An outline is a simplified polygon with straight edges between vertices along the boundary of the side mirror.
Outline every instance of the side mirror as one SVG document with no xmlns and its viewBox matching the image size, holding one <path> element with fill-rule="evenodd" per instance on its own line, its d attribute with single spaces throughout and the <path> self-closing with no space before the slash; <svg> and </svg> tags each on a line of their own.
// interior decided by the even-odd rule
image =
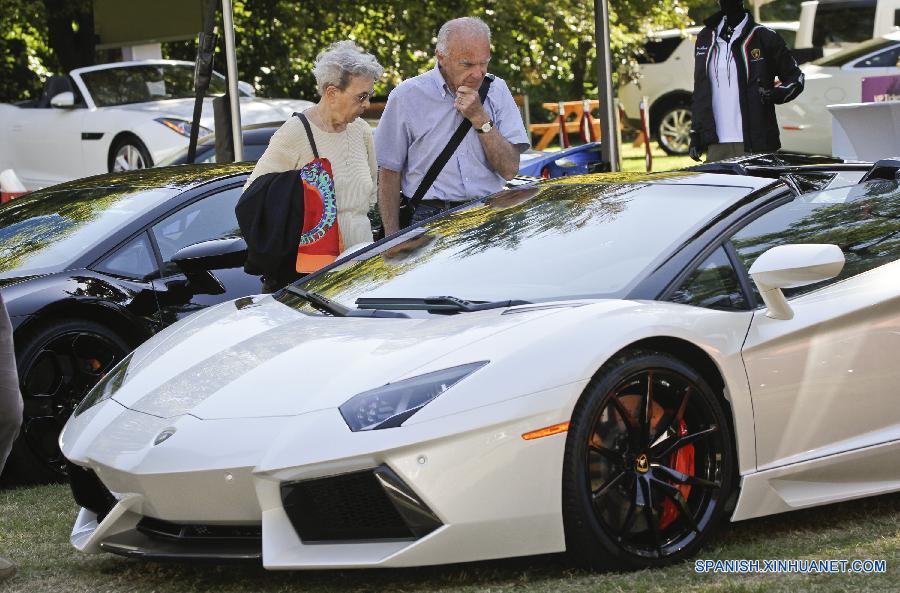
<svg viewBox="0 0 900 593">
<path fill-rule="evenodd" d="M 74 94 L 71 92 L 62 92 L 52 97 L 50 103 L 53 108 L 69 108 L 74 107 L 75 103 Z"/>
<path fill-rule="evenodd" d="M 192 290 L 201 294 L 223 294 L 226 290 L 209 270 L 240 267 L 244 265 L 247 255 L 247 246 L 243 238 L 236 237 L 205 241 L 184 247 L 176 252 L 171 259 L 185 275 Z"/>
<path fill-rule="evenodd" d="M 803 286 L 832 278 L 840 274 L 845 262 L 844 255 L 838 246 L 830 244 L 790 244 L 771 248 L 758 257 L 750 268 L 749 273 L 755 282 L 768 309 L 766 315 L 771 318 L 787 320 L 793 318 L 793 311 L 787 302 L 781 289 Z"/>
<path fill-rule="evenodd" d="M 252 84 L 244 81 L 238 81 L 237 85 L 239 93 L 247 96 L 252 97 L 256 96 L 255 89 Z"/>
</svg>

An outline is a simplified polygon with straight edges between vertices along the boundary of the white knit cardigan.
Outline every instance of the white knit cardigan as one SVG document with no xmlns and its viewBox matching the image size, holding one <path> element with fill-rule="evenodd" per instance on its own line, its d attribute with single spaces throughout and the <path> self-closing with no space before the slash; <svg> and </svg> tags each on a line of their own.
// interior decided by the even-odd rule
<svg viewBox="0 0 900 593">
<path fill-rule="evenodd" d="M 329 159 L 334 176 L 338 221 L 343 247 L 347 248 L 374 240 L 367 213 L 377 199 L 377 172 L 372 129 L 364 119 L 357 118 L 341 132 L 326 132 L 310 122 L 313 135 L 320 157 Z M 314 158 L 303 123 L 296 117 L 292 116 L 276 131 L 245 185 L 245 190 L 256 177 L 264 174 L 299 169 Z"/>
</svg>

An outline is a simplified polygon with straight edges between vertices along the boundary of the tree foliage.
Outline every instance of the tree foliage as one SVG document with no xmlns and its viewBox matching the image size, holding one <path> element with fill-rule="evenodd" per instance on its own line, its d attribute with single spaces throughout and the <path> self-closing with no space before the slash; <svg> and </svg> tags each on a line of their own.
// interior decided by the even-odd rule
<svg viewBox="0 0 900 593">
<path fill-rule="evenodd" d="M 336 40 L 351 38 L 373 53 L 387 69 L 375 92 L 384 95 L 403 79 L 432 68 L 435 38 L 440 23 L 461 15 L 480 16 L 493 28 L 493 58 L 490 70 L 507 80 L 514 93 L 527 93 L 533 101 L 578 99 L 596 95 L 593 1 L 585 0 L 332 0 L 321 2 L 291 0 L 234 0 L 234 15 L 239 77 L 253 84 L 261 96 L 315 98 L 315 85 L 310 69 L 317 53 Z M 0 25 L 4 32 L 3 42 L 17 51 L 6 51 L 1 73 L 0 101 L 31 97 L 48 71 L 84 65 L 86 53 L 93 52 L 92 28 L 85 19 L 85 8 L 90 0 L 63 1 L 0 0 Z M 687 26 L 689 6 L 715 4 L 698 0 L 610 0 L 612 62 L 618 76 L 633 75 L 634 61 L 649 30 Z M 193 60 L 196 42 L 165 43 L 163 50 L 166 57 Z M 224 70 L 224 59 L 220 58 L 218 69 Z M 30 73 L 26 82 L 22 64 Z"/>
</svg>

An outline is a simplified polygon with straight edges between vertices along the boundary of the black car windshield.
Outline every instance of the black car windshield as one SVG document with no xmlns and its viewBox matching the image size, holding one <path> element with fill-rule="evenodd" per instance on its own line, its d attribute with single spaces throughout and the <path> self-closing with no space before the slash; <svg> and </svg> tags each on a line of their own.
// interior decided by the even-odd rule
<svg viewBox="0 0 900 593">
<path fill-rule="evenodd" d="M 501 192 L 432 221 L 304 281 L 301 286 L 352 308 L 359 297 L 412 298 L 451 295 L 472 301 L 524 300 L 533 302 L 584 296 L 622 297 L 647 270 L 725 207 L 751 192 L 751 187 L 704 186 L 695 173 L 673 172 L 648 183 L 645 177 L 622 175 L 623 183 L 609 183 L 607 176 L 598 178 L 606 183 L 574 183 L 563 180 Z"/>
<path fill-rule="evenodd" d="M 96 106 L 101 107 L 173 99 L 194 98 L 193 65 L 179 64 L 140 64 L 82 72 L 80 76 Z M 216 72 L 212 77 L 207 94 L 211 96 L 225 94 L 225 79 Z"/>
<path fill-rule="evenodd" d="M 179 190 L 169 188 L 146 188 L 123 186 L 109 187 L 79 187 L 61 190 L 50 188 L 27 194 L 0 206 L 0 278 L 50 273 L 67 269 L 84 254 L 146 212 L 162 203 Z"/>
</svg>

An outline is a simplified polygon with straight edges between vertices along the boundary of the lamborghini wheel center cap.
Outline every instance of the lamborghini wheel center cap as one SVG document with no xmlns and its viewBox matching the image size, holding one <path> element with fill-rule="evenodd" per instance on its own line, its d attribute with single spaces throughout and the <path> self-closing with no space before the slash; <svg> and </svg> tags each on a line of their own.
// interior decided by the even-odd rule
<svg viewBox="0 0 900 593">
<path fill-rule="evenodd" d="M 650 468 L 649 460 L 646 454 L 642 453 L 636 457 L 635 462 L 635 468 L 637 472 L 642 473 L 647 473 Z"/>
</svg>

